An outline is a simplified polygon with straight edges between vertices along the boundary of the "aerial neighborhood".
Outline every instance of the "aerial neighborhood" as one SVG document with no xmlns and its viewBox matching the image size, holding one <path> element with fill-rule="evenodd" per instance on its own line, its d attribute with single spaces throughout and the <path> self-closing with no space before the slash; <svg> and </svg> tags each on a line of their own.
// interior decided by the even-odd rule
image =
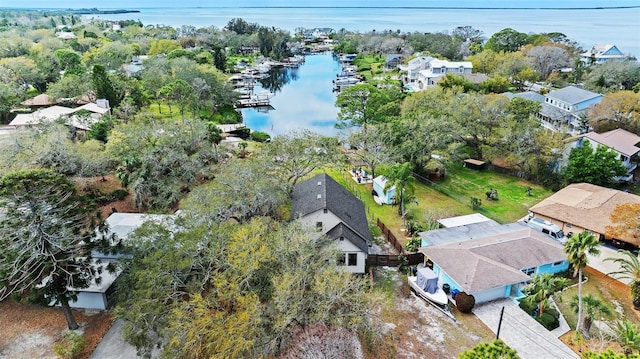
<svg viewBox="0 0 640 359">
<path fill-rule="evenodd" d="M 104 20 L 68 10 L 0 10 L 0 328 L 0 358 L 43 357 L 84 358 L 120 357 L 223 358 L 634 358 L 640 355 L 640 62 L 615 44 L 590 44 L 585 49 L 560 32 L 522 33 L 510 27 L 490 35 L 464 25 L 446 32 L 358 31 L 321 27 L 286 30 L 233 17 L 223 28 L 145 24 L 138 20 Z"/>
</svg>

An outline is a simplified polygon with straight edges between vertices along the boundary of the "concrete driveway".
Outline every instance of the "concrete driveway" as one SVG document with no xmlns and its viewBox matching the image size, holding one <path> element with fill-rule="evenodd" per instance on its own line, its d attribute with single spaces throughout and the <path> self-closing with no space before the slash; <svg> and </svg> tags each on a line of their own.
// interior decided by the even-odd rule
<svg viewBox="0 0 640 359">
<path fill-rule="evenodd" d="M 605 275 L 612 272 L 617 271 L 620 269 L 619 265 L 611 261 L 605 261 L 606 258 L 628 258 L 628 257 L 618 252 L 618 250 L 607 246 L 600 246 L 600 254 L 597 256 L 588 256 L 589 259 L 588 266 L 592 268 L 597 270 Z M 628 285 L 631 281 L 627 279 L 619 280 Z"/>
<path fill-rule="evenodd" d="M 124 321 L 121 319 L 116 319 L 111 327 L 93 352 L 89 357 L 91 359 L 135 359 L 139 358 L 134 347 L 125 341 L 122 336 L 122 332 L 124 325 Z"/>
</svg>

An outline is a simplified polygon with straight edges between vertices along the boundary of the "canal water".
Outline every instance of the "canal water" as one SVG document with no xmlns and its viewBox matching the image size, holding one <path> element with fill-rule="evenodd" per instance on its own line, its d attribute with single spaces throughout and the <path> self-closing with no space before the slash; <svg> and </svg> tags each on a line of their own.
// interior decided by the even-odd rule
<svg viewBox="0 0 640 359">
<path fill-rule="evenodd" d="M 245 125 L 255 131 L 263 131 L 273 136 L 299 130 L 306 129 L 325 135 L 335 135 L 339 131 L 335 128 L 338 110 L 335 106 L 336 94 L 333 90 L 333 85 L 332 81 L 341 70 L 341 65 L 329 52 L 317 54 L 310 54 L 305 56 L 305 63 L 296 69 L 286 68 L 271 70 L 269 78 L 258 80 L 255 93 L 267 90 L 274 94 L 271 100 L 272 109 L 266 111 L 262 109 L 242 109 Z"/>
</svg>

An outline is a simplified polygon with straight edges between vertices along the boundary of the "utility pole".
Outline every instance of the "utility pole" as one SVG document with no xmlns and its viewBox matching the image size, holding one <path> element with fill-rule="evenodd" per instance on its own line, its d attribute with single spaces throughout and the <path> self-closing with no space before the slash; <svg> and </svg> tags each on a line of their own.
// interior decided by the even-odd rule
<svg viewBox="0 0 640 359">
<path fill-rule="evenodd" d="M 500 339 L 499 338 L 500 331 L 501 327 L 501 325 L 503 318 L 504 311 L 505 307 L 503 306 L 501 310 L 501 312 L 498 327 L 496 335 L 496 340 Z"/>
</svg>

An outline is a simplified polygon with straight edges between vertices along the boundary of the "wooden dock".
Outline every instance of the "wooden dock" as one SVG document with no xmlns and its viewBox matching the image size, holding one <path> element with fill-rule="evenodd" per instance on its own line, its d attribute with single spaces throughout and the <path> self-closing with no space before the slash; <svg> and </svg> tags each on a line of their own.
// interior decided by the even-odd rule
<svg viewBox="0 0 640 359">
<path fill-rule="evenodd" d="M 236 107 L 239 108 L 261 107 L 270 107 L 270 99 L 249 98 L 247 99 L 241 99 L 236 103 Z"/>
</svg>

